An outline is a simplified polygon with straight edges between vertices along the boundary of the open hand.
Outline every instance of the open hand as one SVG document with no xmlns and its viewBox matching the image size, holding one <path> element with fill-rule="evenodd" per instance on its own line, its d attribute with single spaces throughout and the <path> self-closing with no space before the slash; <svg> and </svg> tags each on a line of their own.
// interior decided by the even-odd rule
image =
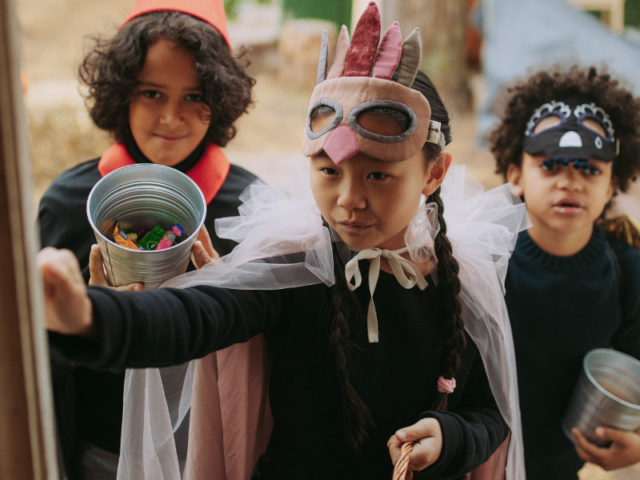
<svg viewBox="0 0 640 480">
<path fill-rule="evenodd" d="M 400 430 L 390 438 L 387 444 L 392 461 L 395 466 L 400 455 L 400 449 L 403 443 L 410 442 L 414 442 L 413 450 L 409 458 L 409 471 L 420 471 L 435 463 L 441 454 L 443 441 L 441 428 L 439 422 L 434 418 L 425 418 L 413 425 Z"/>
<path fill-rule="evenodd" d="M 598 465 L 607 471 L 630 466 L 636 463 L 640 462 L 640 436 L 638 431 L 634 432 L 623 431 L 610 428 L 598 427 L 596 430 L 596 435 L 603 439 L 609 440 L 613 442 L 609 448 L 601 448 L 589 442 L 581 433 L 578 429 L 574 428 L 572 432 L 578 443 L 575 448 L 578 455 L 581 459 Z"/>
<path fill-rule="evenodd" d="M 91 248 L 89 258 L 89 266 L 90 278 L 88 284 L 91 286 L 99 286 L 112 288 L 119 291 L 139 291 L 144 290 L 144 285 L 140 283 L 134 283 L 127 285 L 116 287 L 111 287 L 109 284 L 105 275 L 101 253 L 98 245 L 94 244 Z"/>
<path fill-rule="evenodd" d="M 95 338 L 96 334 L 94 326 L 92 304 L 87 294 L 87 289 L 77 260 L 74 254 L 68 250 L 59 250 L 49 247 L 39 252 L 36 257 L 37 265 L 43 278 L 47 329 L 60 333 L 84 336 L 88 338 Z"/>
<path fill-rule="evenodd" d="M 191 259 L 196 269 L 199 269 L 212 261 L 220 258 L 219 255 L 214 248 L 211 241 L 210 236 L 205 226 L 203 225 L 198 234 L 196 242 L 194 244 L 192 251 Z"/>
</svg>

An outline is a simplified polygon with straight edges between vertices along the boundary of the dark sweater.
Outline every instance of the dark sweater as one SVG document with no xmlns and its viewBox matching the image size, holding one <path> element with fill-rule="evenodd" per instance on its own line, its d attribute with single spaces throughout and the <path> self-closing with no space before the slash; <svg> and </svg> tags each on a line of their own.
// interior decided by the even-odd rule
<svg viewBox="0 0 640 480">
<path fill-rule="evenodd" d="M 591 240 L 583 250 L 573 256 L 559 257 L 548 254 L 539 248 L 525 231 L 520 234 L 514 253 L 510 260 L 506 286 L 506 300 L 513 331 L 516 354 L 526 462 L 528 480 L 549 480 L 574 478 L 584 463 L 577 455 L 572 444 L 561 429 L 561 422 L 580 374 L 584 355 L 592 349 L 612 347 L 640 359 L 640 253 L 618 239 L 609 241 L 618 258 L 622 272 L 621 292 L 617 287 L 614 267 L 605 250 L 607 240 L 600 228 L 595 228 Z"/>
<path fill-rule="evenodd" d="M 393 470 L 386 443 L 397 429 L 411 425 L 424 416 L 436 417 L 442 426 L 444 442 L 441 458 L 424 472 L 425 478 L 457 478 L 483 463 L 506 437 L 507 427 L 495 403 L 480 356 L 470 339 L 456 378 L 458 387 L 449 397 L 449 413 L 429 412 L 437 394 L 436 383 L 442 372 L 442 354 L 438 350 L 438 338 L 443 319 L 438 290 L 431 285 L 424 291 L 403 289 L 392 275 L 381 272 L 375 298 L 379 321 L 380 343 L 361 343 L 363 351 L 348 361 L 349 379 L 373 413 L 376 429 L 360 455 L 347 448 L 341 417 L 341 387 L 328 352 L 330 290 L 323 285 L 268 292 L 237 291 L 203 287 L 182 290 L 164 289 L 151 292 L 121 293 L 99 288 L 89 288 L 96 321 L 103 337 L 100 345 L 73 337 L 51 334 L 53 351 L 73 364 L 112 369 L 167 366 L 182 363 L 265 332 L 271 361 L 270 400 L 274 421 L 273 432 L 268 449 L 269 462 L 263 472 L 266 479 L 352 479 L 389 480 Z M 364 312 L 368 304 L 367 262 L 360 262 L 364 280 L 355 295 Z M 366 319 L 362 317 L 355 334 L 366 339 Z"/>
<path fill-rule="evenodd" d="M 123 401 L 124 373 L 97 372 L 83 368 L 74 370 L 71 377 L 61 366 L 54 364 L 54 387 L 57 413 L 64 452 L 68 462 L 75 443 L 75 432 L 91 443 L 113 453 L 119 454 Z M 41 200 L 38 216 L 42 248 L 48 246 L 71 249 L 79 260 L 85 280 L 89 279 L 88 260 L 91 246 L 97 242 L 87 218 L 86 207 L 87 198 L 92 188 L 101 178 L 98 168 L 99 159 L 95 159 L 66 170 L 50 186 Z M 214 219 L 238 215 L 239 195 L 256 177 L 240 167 L 232 165 L 229 173 L 220 190 L 208 206 L 205 224 L 210 234 L 214 248 L 222 255 L 231 251 L 236 244 L 229 240 L 219 238 L 215 235 Z M 190 157 L 176 167 L 189 167 L 188 163 L 194 163 Z M 139 156 L 134 154 L 137 161 Z"/>
</svg>

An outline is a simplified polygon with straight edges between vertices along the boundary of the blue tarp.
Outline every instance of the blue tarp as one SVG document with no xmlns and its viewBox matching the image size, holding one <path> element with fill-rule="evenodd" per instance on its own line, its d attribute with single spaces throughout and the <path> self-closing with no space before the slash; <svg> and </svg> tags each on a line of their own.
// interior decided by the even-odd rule
<svg viewBox="0 0 640 480">
<path fill-rule="evenodd" d="M 483 69 L 487 84 L 488 103 L 479 113 L 478 124 L 480 135 L 484 135 L 497 121 L 491 110 L 493 100 L 504 85 L 515 77 L 525 75 L 534 67 L 546 66 L 559 62 L 568 65 L 575 63 L 600 66 L 606 64 L 611 73 L 627 80 L 636 93 L 640 96 L 640 47 L 611 31 L 590 14 L 579 10 L 562 0 L 482 0 L 478 17 L 478 22 L 484 37 L 483 52 Z"/>
</svg>

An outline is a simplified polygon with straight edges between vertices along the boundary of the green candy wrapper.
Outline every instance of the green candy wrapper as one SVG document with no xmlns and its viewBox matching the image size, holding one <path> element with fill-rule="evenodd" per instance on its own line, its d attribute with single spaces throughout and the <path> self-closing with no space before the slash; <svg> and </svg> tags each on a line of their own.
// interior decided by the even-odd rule
<svg viewBox="0 0 640 480">
<path fill-rule="evenodd" d="M 155 250 L 158 245 L 164 236 L 166 232 L 157 224 L 153 229 L 144 236 L 138 243 L 138 247 L 144 250 Z"/>
</svg>

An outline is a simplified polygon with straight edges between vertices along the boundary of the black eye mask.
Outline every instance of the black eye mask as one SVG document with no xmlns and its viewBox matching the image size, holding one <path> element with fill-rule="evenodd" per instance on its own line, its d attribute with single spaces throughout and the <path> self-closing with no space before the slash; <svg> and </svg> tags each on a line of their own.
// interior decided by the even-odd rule
<svg viewBox="0 0 640 480">
<path fill-rule="evenodd" d="M 524 151 L 532 155 L 545 154 L 548 158 L 545 162 L 567 165 L 572 164 L 574 168 L 589 169 L 589 159 L 594 158 L 608 162 L 614 161 L 618 153 L 618 144 L 612 124 L 607 113 L 584 96 L 574 96 L 558 101 L 552 101 L 543 105 L 536 110 L 528 122 L 523 146 Z M 533 133 L 539 122 L 550 115 L 559 118 L 561 122 L 557 125 L 537 133 Z M 584 125 L 584 120 L 591 120 L 597 122 L 605 132 L 605 137 Z"/>
</svg>

